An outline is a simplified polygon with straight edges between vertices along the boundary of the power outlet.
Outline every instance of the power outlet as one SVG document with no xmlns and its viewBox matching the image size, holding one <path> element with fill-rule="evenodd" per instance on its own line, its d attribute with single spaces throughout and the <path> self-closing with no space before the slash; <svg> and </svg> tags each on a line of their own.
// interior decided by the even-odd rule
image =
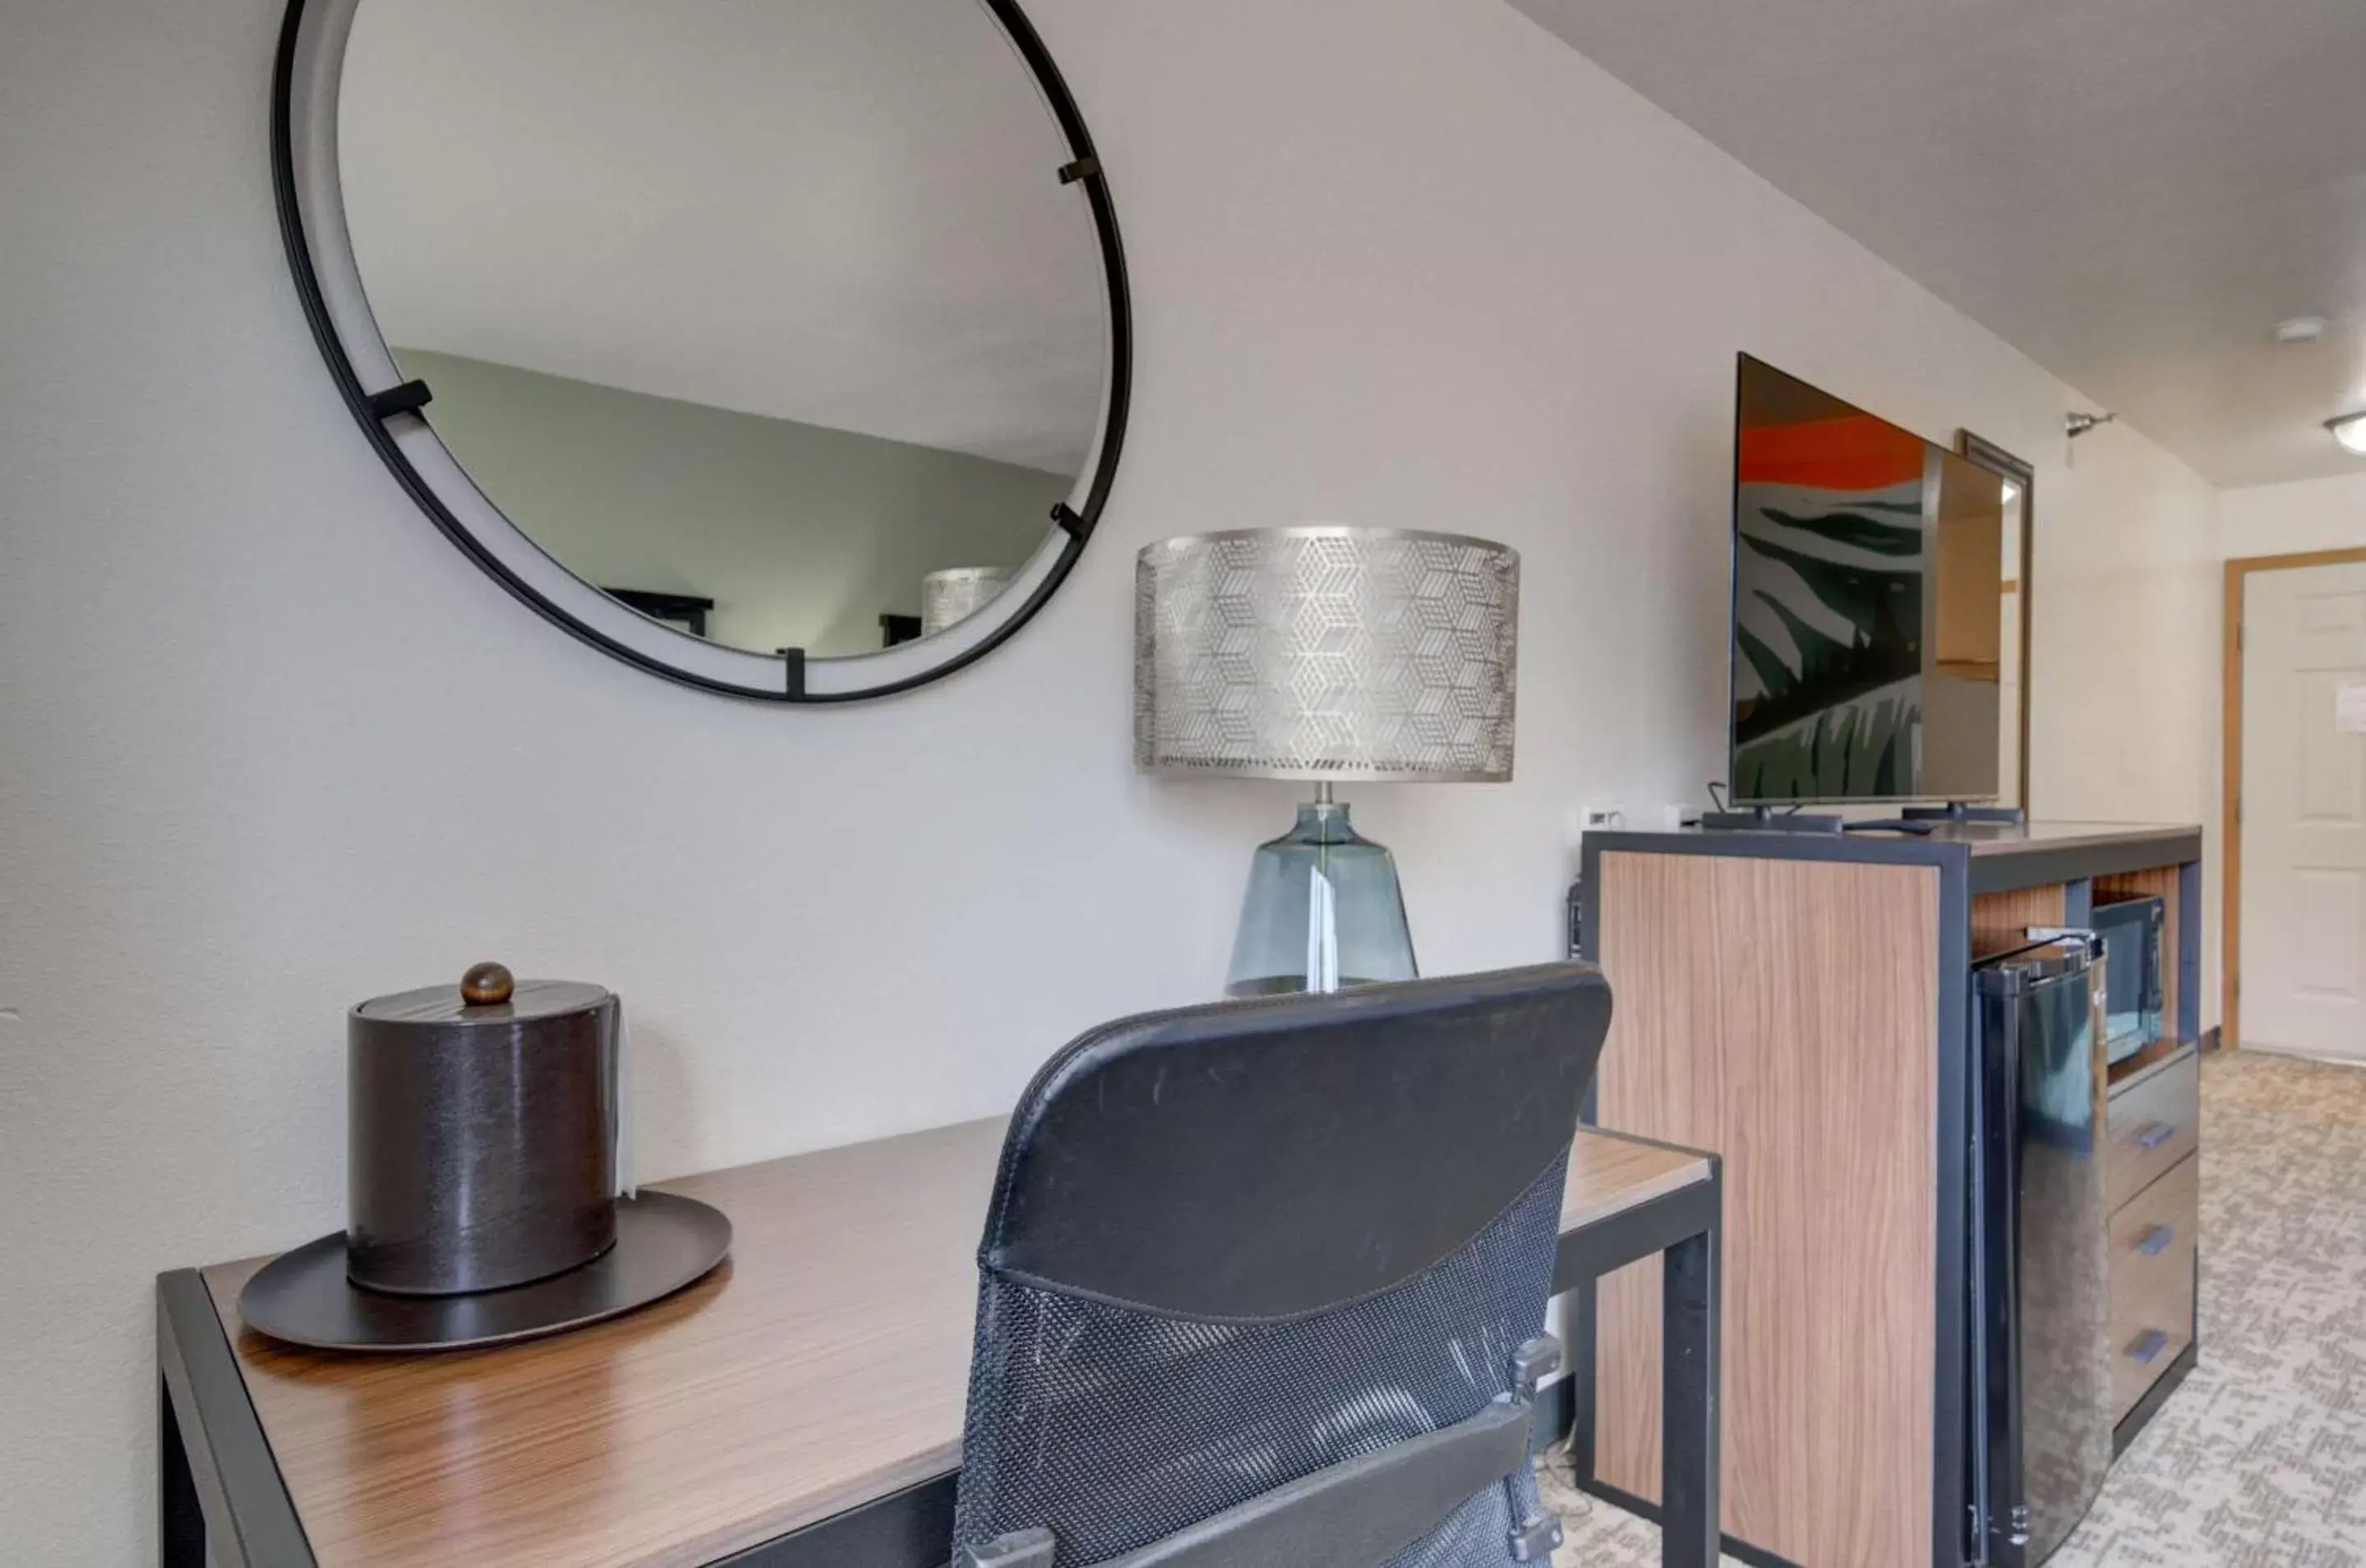
<svg viewBox="0 0 2366 1568">
<path fill-rule="evenodd" d="M 1577 836 L 1582 838 L 1585 832 L 1614 830 L 1626 827 L 1626 814 L 1620 807 L 1581 806 L 1577 809 L 1573 825 Z"/>
</svg>

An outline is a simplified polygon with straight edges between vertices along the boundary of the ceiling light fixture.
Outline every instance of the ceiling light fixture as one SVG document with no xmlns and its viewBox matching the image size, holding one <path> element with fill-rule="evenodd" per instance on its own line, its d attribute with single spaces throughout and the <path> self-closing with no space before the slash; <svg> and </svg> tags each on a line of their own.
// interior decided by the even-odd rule
<svg viewBox="0 0 2366 1568">
<path fill-rule="evenodd" d="M 2343 416 L 2327 422 L 2327 428 L 2347 451 L 2360 457 L 2366 457 L 2366 411 Z"/>
<path fill-rule="evenodd" d="M 2303 345 L 2316 343 L 2324 337 L 2330 324 L 2326 317 L 2312 312 L 2291 318 L 2279 323 L 2273 333 L 2278 343 L 2289 345 Z"/>
</svg>

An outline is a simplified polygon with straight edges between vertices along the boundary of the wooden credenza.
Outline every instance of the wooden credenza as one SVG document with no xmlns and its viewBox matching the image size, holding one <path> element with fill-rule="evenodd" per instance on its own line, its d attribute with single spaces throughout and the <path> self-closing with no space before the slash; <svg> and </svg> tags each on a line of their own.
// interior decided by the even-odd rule
<svg viewBox="0 0 2366 1568">
<path fill-rule="evenodd" d="M 1927 838 L 1765 832 L 1589 834 L 1580 892 L 1581 949 L 1610 976 L 1617 1006 L 1598 1082 L 1596 1119 L 1642 1134 L 1719 1151 L 1726 1162 L 1723 1529 L 1737 1543 L 1805 1568 L 1884 1568 L 1962 1562 L 1968 1506 L 1966 1375 L 1971 1335 L 1967 1228 L 1973 960 L 2023 942 L 2028 927 L 2080 926 L 2099 901 L 2160 893 L 2168 904 L 2166 1015 L 2174 1039 L 2112 1070 L 2106 1119 L 2113 1416 L 2122 1448 L 2193 1364 L 2197 1184 L 2201 829 L 2057 823 L 2008 828 L 1947 824 Z M 1594 1420 L 1577 1458 L 1603 1495 L 1651 1504 L 1657 1496 L 1657 1281 L 1644 1269 L 1606 1279 L 1591 1305 Z"/>
<path fill-rule="evenodd" d="M 2109 1231 L 2113 1420 L 2129 1428 L 2117 1438 L 2121 1448 L 2142 1420 L 2130 1421 L 2146 1397 L 2168 1382 L 2173 1367 L 2180 1379 L 2196 1337 L 2200 1178 L 2199 1055 L 2190 1044 L 2116 1077 L 2108 1106 L 2107 1184 L 2112 1213 Z"/>
</svg>

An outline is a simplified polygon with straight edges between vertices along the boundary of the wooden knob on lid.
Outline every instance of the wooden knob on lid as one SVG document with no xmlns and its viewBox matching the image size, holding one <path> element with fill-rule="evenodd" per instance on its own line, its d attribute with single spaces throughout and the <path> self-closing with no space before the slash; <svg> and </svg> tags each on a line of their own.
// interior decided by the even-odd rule
<svg viewBox="0 0 2366 1568">
<path fill-rule="evenodd" d="M 485 962 L 471 966 L 461 979 L 459 987 L 462 999 L 471 1007 L 506 1004 L 512 999 L 514 988 L 514 977 L 507 967 L 498 963 Z"/>
</svg>

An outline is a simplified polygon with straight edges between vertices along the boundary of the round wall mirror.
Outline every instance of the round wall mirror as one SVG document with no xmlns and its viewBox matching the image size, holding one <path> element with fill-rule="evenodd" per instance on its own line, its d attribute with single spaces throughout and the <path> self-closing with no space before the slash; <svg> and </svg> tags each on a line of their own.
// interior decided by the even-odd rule
<svg viewBox="0 0 2366 1568">
<path fill-rule="evenodd" d="M 456 544 L 525 602 L 588 642 L 651 671 L 711 690 L 783 701 L 837 702 L 905 690 L 963 667 L 1006 639 L 1059 588 L 1098 521 L 1119 457 L 1128 400 L 1130 335 L 1122 253 L 1107 184 L 1085 126 L 1039 38 L 1011 0 L 292 0 L 278 60 L 275 130 L 280 207 L 299 292 L 345 400 L 400 481 Z"/>
</svg>

